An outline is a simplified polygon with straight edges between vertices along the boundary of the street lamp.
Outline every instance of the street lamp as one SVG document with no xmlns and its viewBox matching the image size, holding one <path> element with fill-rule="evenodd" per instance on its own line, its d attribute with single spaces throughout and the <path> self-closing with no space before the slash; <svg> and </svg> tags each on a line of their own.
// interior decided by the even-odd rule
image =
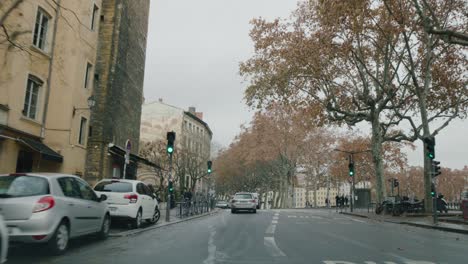
<svg viewBox="0 0 468 264">
<path fill-rule="evenodd" d="M 73 107 L 73 116 L 75 116 L 77 110 L 90 110 L 95 106 L 96 102 L 93 95 L 91 95 L 87 100 L 88 108 L 79 108 Z"/>
</svg>

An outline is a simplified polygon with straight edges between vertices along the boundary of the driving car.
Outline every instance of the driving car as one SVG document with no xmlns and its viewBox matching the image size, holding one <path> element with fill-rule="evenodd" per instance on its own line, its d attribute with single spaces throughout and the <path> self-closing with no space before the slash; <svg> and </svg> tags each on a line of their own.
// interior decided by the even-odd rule
<svg viewBox="0 0 468 264">
<path fill-rule="evenodd" d="M 28 243 L 42 243 L 47 245 L 51 254 L 61 254 L 65 252 L 69 243 L 68 239 L 90 234 L 98 234 L 99 238 L 104 239 L 108 237 L 110 224 L 110 215 L 108 205 L 103 202 L 107 199 L 105 195 L 98 196 L 86 182 L 77 176 L 57 173 L 14 173 L 0 175 L 0 208 L 6 224 L 10 241 Z"/>
<path fill-rule="evenodd" d="M 149 223 L 154 224 L 159 220 L 160 216 L 158 201 L 152 190 L 144 183 L 138 180 L 118 179 L 103 179 L 95 185 L 94 190 L 99 194 L 104 194 L 108 196 L 107 203 L 109 206 L 111 218 L 122 219 L 130 221 L 132 228 L 140 228 L 142 224 L 143 220 L 145 220 Z"/>
<path fill-rule="evenodd" d="M 0 263 L 5 263 L 7 259 L 8 247 L 8 232 L 3 218 L 1 214 L 0 215 Z"/>
<path fill-rule="evenodd" d="M 231 213 L 235 213 L 242 210 L 246 210 L 252 212 L 252 213 L 256 213 L 257 207 L 257 203 L 252 193 L 245 192 L 241 192 L 235 194 L 231 202 Z"/>
<path fill-rule="evenodd" d="M 226 201 L 219 201 L 216 203 L 216 207 L 220 208 L 225 209 L 229 208 L 229 203 Z"/>
</svg>

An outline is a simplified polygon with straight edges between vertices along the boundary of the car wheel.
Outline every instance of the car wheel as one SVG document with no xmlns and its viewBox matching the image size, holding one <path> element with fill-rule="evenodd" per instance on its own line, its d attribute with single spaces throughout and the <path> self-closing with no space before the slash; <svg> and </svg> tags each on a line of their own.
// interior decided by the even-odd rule
<svg viewBox="0 0 468 264">
<path fill-rule="evenodd" d="M 256 209 L 253 209 L 252 213 L 253 211 L 254 215 L 256 213 Z"/>
<path fill-rule="evenodd" d="M 158 208 L 155 208 L 155 210 L 151 219 L 148 220 L 149 223 L 153 224 L 157 223 L 160 218 L 160 212 Z"/>
<path fill-rule="evenodd" d="M 69 227 L 66 222 L 62 220 L 57 228 L 54 233 L 53 237 L 49 240 L 48 244 L 48 248 L 49 248 L 51 254 L 55 255 L 59 255 L 63 254 L 66 250 L 68 246 L 69 238 Z"/>
<path fill-rule="evenodd" d="M 231 209 L 231 213 L 234 214 L 236 213 L 236 210 L 235 209 Z"/>
<path fill-rule="evenodd" d="M 103 240 L 108 238 L 110 230 L 110 226 L 111 222 L 109 214 L 106 214 L 103 221 L 101 229 L 98 234 L 98 238 Z"/>
<path fill-rule="evenodd" d="M 140 208 L 135 218 L 133 219 L 132 220 L 132 227 L 135 229 L 137 229 L 141 227 L 142 221 L 142 209 Z"/>
</svg>

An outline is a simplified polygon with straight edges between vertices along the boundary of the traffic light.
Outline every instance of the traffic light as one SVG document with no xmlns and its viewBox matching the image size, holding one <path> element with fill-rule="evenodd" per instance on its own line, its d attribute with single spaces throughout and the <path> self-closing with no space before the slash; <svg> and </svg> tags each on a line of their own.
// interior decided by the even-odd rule
<svg viewBox="0 0 468 264">
<path fill-rule="evenodd" d="M 208 161 L 207 162 L 207 172 L 210 173 L 212 172 L 212 161 L 210 160 Z"/>
<path fill-rule="evenodd" d="M 170 180 L 168 185 L 169 193 L 173 193 L 174 189 L 173 188 L 173 182 L 171 181 Z"/>
<path fill-rule="evenodd" d="M 394 187 L 398 187 L 399 186 L 399 182 L 398 179 L 394 179 L 393 183 Z"/>
<path fill-rule="evenodd" d="M 350 162 L 349 165 L 349 175 L 350 177 L 354 177 L 355 173 L 354 166 L 354 162 Z"/>
<path fill-rule="evenodd" d="M 176 133 L 172 131 L 171 132 L 167 132 L 167 153 L 172 154 L 174 151 L 174 142 L 176 137 Z"/>
<path fill-rule="evenodd" d="M 436 177 L 441 174 L 441 167 L 439 166 L 440 162 L 438 161 L 434 161 L 433 159 L 432 163 L 433 169 L 433 175 L 431 176 Z"/>
<path fill-rule="evenodd" d="M 428 158 L 433 159 L 435 158 L 435 138 L 433 137 L 426 137 L 428 138 L 424 138 L 424 142 L 426 147 L 426 150 Z"/>
<path fill-rule="evenodd" d="M 435 187 L 434 183 L 431 183 L 431 196 L 434 197 L 435 197 Z"/>
</svg>

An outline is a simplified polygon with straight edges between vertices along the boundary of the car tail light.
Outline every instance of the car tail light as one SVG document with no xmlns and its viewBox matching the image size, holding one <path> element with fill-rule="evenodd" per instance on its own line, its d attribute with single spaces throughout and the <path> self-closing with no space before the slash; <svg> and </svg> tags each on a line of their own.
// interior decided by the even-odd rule
<svg viewBox="0 0 468 264">
<path fill-rule="evenodd" d="M 124 199 L 129 199 L 130 201 L 128 202 L 132 203 L 136 203 L 138 199 L 138 195 L 136 194 L 126 194 L 125 196 L 124 194 Z"/>
<path fill-rule="evenodd" d="M 35 235 L 31 237 L 35 240 L 40 240 L 44 239 L 47 235 Z"/>
<path fill-rule="evenodd" d="M 256 200 L 251 200 L 252 203 L 256 203 Z"/>
<path fill-rule="evenodd" d="M 55 201 L 53 197 L 51 196 L 44 196 L 36 203 L 33 209 L 33 213 L 35 213 L 45 211 L 50 209 L 54 207 L 55 203 Z"/>
</svg>

